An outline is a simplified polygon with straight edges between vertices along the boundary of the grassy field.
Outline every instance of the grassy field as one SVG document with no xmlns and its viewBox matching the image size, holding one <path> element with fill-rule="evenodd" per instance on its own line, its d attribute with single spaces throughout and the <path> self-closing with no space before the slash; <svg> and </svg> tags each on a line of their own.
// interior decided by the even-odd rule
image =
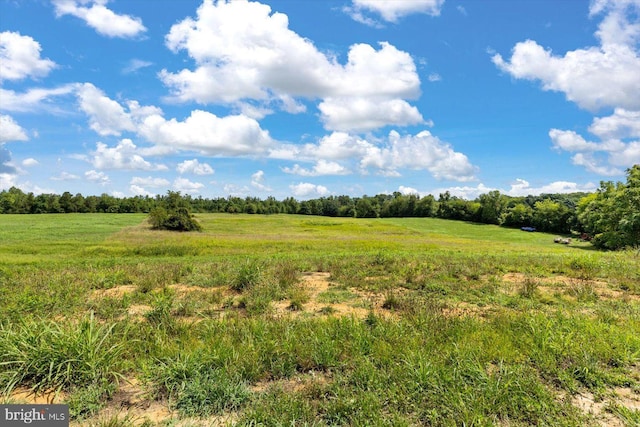
<svg viewBox="0 0 640 427">
<path fill-rule="evenodd" d="M 554 235 L 436 219 L 355 219 L 300 216 L 197 215 L 205 231 L 185 234 L 150 230 L 143 214 L 69 214 L 65 215 L 0 215 L 0 399 L 4 402 L 68 402 L 74 425 L 101 426 L 318 425 L 463 426 L 635 426 L 640 425 L 640 256 L 633 252 L 596 252 L 587 243 L 553 244 Z"/>
</svg>

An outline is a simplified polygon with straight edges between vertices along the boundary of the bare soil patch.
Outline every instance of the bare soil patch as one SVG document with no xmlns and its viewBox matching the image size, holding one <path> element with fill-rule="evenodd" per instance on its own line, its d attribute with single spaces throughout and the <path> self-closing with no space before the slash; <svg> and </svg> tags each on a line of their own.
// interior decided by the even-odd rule
<svg viewBox="0 0 640 427">
<path fill-rule="evenodd" d="M 7 399 L 6 399 L 8 403 L 30 404 L 53 404 L 64 403 L 67 398 L 67 394 L 63 392 L 50 391 L 42 393 L 36 394 L 26 387 L 17 387 L 12 391 Z"/>
<path fill-rule="evenodd" d="M 356 297 L 344 302 L 333 302 L 329 303 L 320 301 L 320 296 L 338 285 L 330 281 L 330 273 L 324 272 L 311 272 L 303 274 L 299 285 L 308 296 L 308 300 L 303 305 L 302 310 L 291 311 L 291 300 L 286 300 L 280 301 L 274 304 L 275 316 L 295 316 L 327 313 L 336 316 L 353 316 L 357 318 L 365 318 L 371 310 L 382 316 L 391 316 L 390 312 L 382 308 L 385 297 L 382 293 L 369 292 L 350 287 L 346 289 Z"/>
<path fill-rule="evenodd" d="M 521 273 L 508 273 L 502 276 L 502 282 L 510 286 L 508 292 L 513 293 L 517 292 L 518 288 L 528 281 L 533 281 L 541 292 L 552 293 L 553 291 L 570 289 L 573 287 L 586 286 L 592 289 L 600 299 L 615 299 L 640 301 L 640 295 L 634 294 L 617 289 L 612 289 L 608 282 L 595 279 L 582 279 L 559 275 L 551 277 L 534 277 Z"/>
</svg>

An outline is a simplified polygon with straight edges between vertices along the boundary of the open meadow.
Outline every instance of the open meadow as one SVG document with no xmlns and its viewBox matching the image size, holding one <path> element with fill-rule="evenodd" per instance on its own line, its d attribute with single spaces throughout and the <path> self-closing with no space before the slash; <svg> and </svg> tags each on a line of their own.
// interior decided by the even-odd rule
<svg viewBox="0 0 640 427">
<path fill-rule="evenodd" d="M 431 218 L 363 219 L 284 215 L 197 214 L 203 232 L 183 233 L 151 230 L 144 214 L 67 214 L 59 215 L 0 215 L 0 398 L 3 403 L 58 402 L 69 404 L 74 426 L 214 426 L 218 425 L 491 426 L 640 426 L 640 256 L 635 252 L 599 252 L 588 243 L 554 244 L 554 235 Z"/>
</svg>

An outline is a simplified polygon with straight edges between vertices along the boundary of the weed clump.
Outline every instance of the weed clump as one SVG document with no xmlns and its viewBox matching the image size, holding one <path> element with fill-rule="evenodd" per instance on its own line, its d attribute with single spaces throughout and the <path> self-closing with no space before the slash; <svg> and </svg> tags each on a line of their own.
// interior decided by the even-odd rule
<svg viewBox="0 0 640 427">
<path fill-rule="evenodd" d="M 263 278 L 263 268 L 261 264 L 255 261 L 248 260 L 240 266 L 231 285 L 232 289 L 239 292 L 254 287 L 259 284 L 260 284 Z"/>
<path fill-rule="evenodd" d="M 1 392 L 8 395 L 17 385 L 30 387 L 35 394 L 51 391 L 68 391 L 72 389 L 117 382 L 122 377 L 120 357 L 124 350 L 125 340 L 117 340 L 113 333 L 114 325 L 99 324 L 92 314 L 77 324 L 63 325 L 50 321 L 34 320 L 24 321 L 16 325 L 0 325 L 0 352 L 2 359 L 0 366 L 0 384 L 5 384 Z"/>
</svg>

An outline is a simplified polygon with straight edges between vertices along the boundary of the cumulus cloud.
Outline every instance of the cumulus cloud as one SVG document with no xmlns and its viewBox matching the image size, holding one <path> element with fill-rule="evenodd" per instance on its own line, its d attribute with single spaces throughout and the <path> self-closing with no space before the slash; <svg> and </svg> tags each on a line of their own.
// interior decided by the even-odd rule
<svg viewBox="0 0 640 427">
<path fill-rule="evenodd" d="M 290 185 L 289 187 L 294 196 L 303 198 L 310 197 L 320 196 L 320 197 L 329 195 L 330 193 L 326 186 L 311 184 L 313 183 L 304 183 L 299 183 Z"/>
<path fill-rule="evenodd" d="M 57 109 L 49 104 L 53 98 L 70 94 L 75 92 L 77 85 L 73 84 L 69 84 L 53 88 L 31 88 L 22 93 L 18 93 L 12 90 L 0 88 L 0 99 L 2 99 L 0 106 L 0 110 L 20 112 L 33 112 L 37 110 L 45 108 L 50 109 Z"/>
<path fill-rule="evenodd" d="M 85 83 L 78 89 L 78 97 L 80 104 L 80 108 L 89 116 L 91 129 L 101 135 L 114 135 L 119 136 L 122 131 L 131 131 L 135 130 L 135 126 L 129 115 L 119 103 L 109 98 L 100 90 L 90 83 Z"/>
<path fill-rule="evenodd" d="M 88 82 L 78 86 L 77 94 L 81 110 L 88 115 L 90 127 L 99 134 L 120 136 L 124 132 L 132 132 L 157 145 L 140 151 L 151 155 L 161 155 L 182 150 L 196 151 L 209 155 L 232 156 L 248 156 L 264 154 L 274 143 L 268 132 L 262 129 L 257 121 L 243 114 L 220 117 L 204 110 L 194 110 L 183 122 L 173 118 L 166 120 L 160 108 L 153 106 L 142 106 L 135 100 L 126 101 L 125 105 L 106 96 L 103 91 Z M 205 165 L 198 172 L 209 172 Z"/>
<path fill-rule="evenodd" d="M 472 165 L 464 154 L 454 151 L 450 145 L 443 142 L 428 131 L 423 131 L 415 135 L 409 135 L 401 136 L 397 131 L 391 131 L 387 143 L 381 147 L 373 146 L 369 148 L 361 160 L 362 168 L 375 167 L 383 171 L 393 172 L 403 168 L 419 170 L 427 170 L 437 179 L 444 179 L 462 181 L 470 181 L 475 179 L 476 167 Z"/>
<path fill-rule="evenodd" d="M 373 130 L 388 125 L 404 126 L 424 123 L 424 119 L 416 107 L 401 99 L 381 99 L 377 102 L 372 98 L 361 98 L 355 97 L 343 98 L 327 98 L 318 105 L 321 115 L 321 119 L 326 129 L 331 130 L 361 132 Z"/>
<path fill-rule="evenodd" d="M 262 129 L 257 121 L 243 115 L 236 115 L 220 117 L 206 111 L 194 110 L 189 117 L 182 121 L 174 119 L 167 120 L 158 114 L 147 116 L 142 122 L 138 130 L 139 134 L 151 142 L 185 150 L 195 150 L 210 155 L 229 155 L 233 156 L 246 155 L 257 155 L 265 152 L 273 142 L 267 131 Z"/>
<path fill-rule="evenodd" d="M 0 149 L 0 190 L 5 190 L 15 186 L 17 186 L 17 176 L 10 172 L 3 172 L 3 164 L 1 161 L 1 153 L 2 149 Z"/>
<path fill-rule="evenodd" d="M 92 170 L 88 170 L 84 175 L 85 179 L 91 182 L 97 183 L 101 185 L 105 185 L 109 183 L 110 182 L 110 178 L 103 172 Z"/>
<path fill-rule="evenodd" d="M 251 177 L 251 186 L 261 191 L 271 191 L 272 189 L 266 185 L 264 183 L 264 171 L 260 170 L 259 170 L 252 174 Z"/>
<path fill-rule="evenodd" d="M 403 185 L 399 186 L 398 191 L 399 192 L 404 195 L 418 195 L 420 194 L 418 190 L 414 188 L 410 187 L 402 186 Z"/>
<path fill-rule="evenodd" d="M 20 141 L 27 141 L 28 137 L 25 131 L 11 116 L 5 115 L 0 115 L 0 145 L 7 142 Z"/>
<path fill-rule="evenodd" d="M 592 183 L 588 183 L 581 185 L 573 182 L 561 181 L 557 181 L 537 187 L 532 187 L 528 181 L 518 178 L 511 185 L 509 190 L 502 192 L 505 194 L 516 197 L 521 196 L 545 194 L 570 193 L 579 192 L 593 192 L 598 187 Z"/>
<path fill-rule="evenodd" d="M 446 0 L 353 0 L 353 5 L 344 9 L 354 20 L 367 24 L 371 24 L 373 22 L 362 13 L 366 11 L 375 13 L 381 16 L 383 20 L 394 23 L 404 16 L 417 13 L 427 14 L 433 16 L 438 16 L 445 1 Z"/>
<path fill-rule="evenodd" d="M 350 173 L 348 169 L 336 162 L 320 159 L 312 169 L 306 169 L 297 164 L 290 168 L 286 167 L 282 168 L 282 172 L 303 176 L 311 176 L 334 175 L 346 175 Z"/>
<path fill-rule="evenodd" d="M 124 14 L 117 14 L 105 6 L 109 0 L 53 0 L 56 16 L 72 15 L 84 21 L 87 25 L 95 30 L 100 34 L 108 37 L 127 38 L 131 38 L 139 36 L 147 30 L 140 18 Z"/>
<path fill-rule="evenodd" d="M 196 68 L 173 72 L 162 70 L 159 77 L 170 88 L 173 98 L 180 101 L 233 104 L 251 100 L 273 105 L 293 113 L 303 111 L 305 107 L 294 98 L 323 99 L 323 112 L 328 128 L 350 130 L 370 129 L 374 125 L 419 123 L 422 119 L 416 108 L 407 105 L 406 99 L 416 98 L 420 93 L 420 82 L 413 59 L 408 53 L 399 50 L 387 42 L 381 42 L 378 50 L 367 44 L 356 44 L 350 47 L 345 65 L 341 64 L 333 57 L 320 52 L 311 42 L 288 29 L 288 17 L 281 13 L 272 13 L 270 7 L 256 2 L 224 1 L 205 1 L 198 9 L 196 19 L 188 18 L 174 25 L 166 38 L 166 46 L 174 52 L 185 50 L 195 62 Z M 359 123 L 368 118 L 362 113 L 340 121 L 333 113 L 337 107 L 356 104 L 366 112 L 375 112 L 375 123 Z M 258 109 L 262 114 L 268 110 Z"/>
<path fill-rule="evenodd" d="M 77 175 L 64 171 L 59 174 L 50 178 L 51 180 L 56 181 L 71 181 L 80 179 L 81 178 Z"/>
<path fill-rule="evenodd" d="M 335 132 L 323 138 L 316 144 L 281 146 L 270 152 L 270 157 L 288 160 L 302 160 L 318 162 L 315 168 L 311 170 L 296 165 L 292 168 L 283 168 L 284 172 L 307 176 L 317 176 L 321 170 L 333 170 L 333 172 L 347 173 L 347 169 L 340 166 L 336 161 L 343 161 L 355 162 L 361 173 L 366 174 L 370 170 L 385 176 L 401 176 L 400 169 L 425 170 L 437 179 L 464 181 L 473 181 L 478 170 L 463 153 L 457 152 L 447 143 L 442 141 L 428 131 L 423 131 L 415 135 L 401 135 L 396 131 L 391 131 L 386 139 L 372 141 L 342 132 Z M 319 163 L 322 159 L 326 163 Z"/>
<path fill-rule="evenodd" d="M 158 164 L 153 164 L 145 160 L 137 151 L 136 145 L 129 139 L 124 138 L 114 147 L 110 147 L 100 141 L 96 145 L 96 150 L 92 152 L 90 161 L 96 169 L 113 170 L 167 170 L 166 166 Z"/>
<path fill-rule="evenodd" d="M 137 196 L 148 196 L 150 197 L 155 195 L 155 194 L 146 190 L 145 188 L 138 185 L 130 185 L 129 190 L 130 193 Z"/>
<path fill-rule="evenodd" d="M 575 131 L 551 129 L 549 133 L 553 146 L 558 150 L 572 153 L 572 163 L 583 167 L 590 172 L 606 176 L 622 175 L 625 169 L 634 165 L 640 163 L 640 112 L 624 110 L 618 107 L 611 116 L 595 118 L 589 128 L 590 132 L 598 138 L 599 142 L 589 141 Z"/>
<path fill-rule="evenodd" d="M 593 183 L 579 184 L 573 182 L 563 181 L 556 181 L 538 186 L 532 186 L 526 179 L 517 178 L 508 189 L 502 189 L 489 187 L 480 182 L 477 186 L 458 186 L 434 189 L 427 192 L 420 192 L 420 195 L 432 194 L 436 199 L 441 194 L 448 192 L 453 196 L 468 200 L 473 200 L 481 195 L 492 191 L 496 191 L 514 197 L 518 197 L 532 195 L 565 193 L 584 192 L 592 192 L 596 190 L 597 186 Z"/>
<path fill-rule="evenodd" d="M 24 36 L 17 32 L 5 31 L 0 34 L 0 80 L 19 80 L 29 77 L 35 78 L 46 76 L 56 65 L 52 60 L 40 58 L 41 47 L 39 43 L 29 36 Z"/>
<path fill-rule="evenodd" d="M 146 177 L 133 177 L 130 182 L 130 185 L 142 186 L 147 187 L 158 188 L 167 187 L 171 184 L 169 181 L 163 178 Z"/>
<path fill-rule="evenodd" d="M 622 108 L 616 108 L 611 116 L 594 119 L 592 124 L 589 128 L 590 132 L 602 139 L 640 138 L 640 111 L 629 111 Z"/>
<path fill-rule="evenodd" d="M 197 182 L 193 182 L 185 178 L 178 177 L 174 180 L 173 184 L 173 188 L 177 191 L 188 193 L 197 193 L 206 186 L 201 183 Z"/>
<path fill-rule="evenodd" d="M 507 61 L 498 53 L 491 58 L 499 68 L 516 78 L 540 81 L 544 90 L 563 92 L 569 100 L 587 110 L 597 110 L 604 107 L 617 107 L 632 110 L 640 110 L 640 56 L 637 43 L 640 38 L 640 26 L 638 22 L 640 3 L 636 0 L 599 0 L 592 3 L 591 16 L 606 13 L 595 34 L 600 41 L 600 45 L 567 52 L 564 56 L 555 55 L 550 49 L 545 49 L 532 39 L 515 44 L 511 58 Z"/>
<path fill-rule="evenodd" d="M 36 159 L 32 158 L 29 158 L 25 159 L 21 162 L 22 166 L 27 167 L 31 167 L 39 165 L 39 163 Z"/>
<path fill-rule="evenodd" d="M 191 160 L 187 160 L 177 165 L 177 171 L 181 174 L 187 173 L 191 173 L 197 175 L 209 175 L 214 174 L 214 170 L 209 164 L 205 163 L 200 163 L 196 158 Z"/>
</svg>

